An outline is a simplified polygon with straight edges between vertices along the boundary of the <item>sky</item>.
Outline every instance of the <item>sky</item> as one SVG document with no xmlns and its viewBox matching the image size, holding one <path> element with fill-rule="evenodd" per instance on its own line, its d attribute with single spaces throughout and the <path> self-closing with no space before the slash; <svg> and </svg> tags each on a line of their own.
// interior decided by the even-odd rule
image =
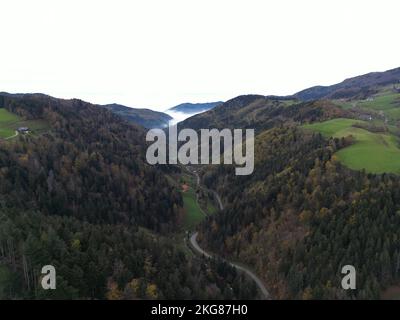
<svg viewBox="0 0 400 320">
<path fill-rule="evenodd" d="M 78 98 L 94 103 L 119 103 L 132 107 L 145 107 L 161 111 L 183 102 L 202 102 L 226 100 L 242 94 L 287 95 L 317 84 L 326 85 L 337 83 L 349 77 L 375 71 L 382 71 L 400 66 L 400 33 L 399 22 L 400 0 L 243 0 L 114 0 L 110 1 L 94 0 L 2 0 L 0 4 L 0 91 L 15 93 L 39 92 L 62 98 Z"/>
</svg>

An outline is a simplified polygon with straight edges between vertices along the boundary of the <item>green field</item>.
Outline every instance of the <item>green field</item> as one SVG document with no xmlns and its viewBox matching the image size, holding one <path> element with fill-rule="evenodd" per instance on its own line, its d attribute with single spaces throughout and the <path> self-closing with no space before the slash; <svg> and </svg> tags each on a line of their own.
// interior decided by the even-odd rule
<svg viewBox="0 0 400 320">
<path fill-rule="evenodd" d="M 177 187 L 182 190 L 181 192 L 184 204 L 184 209 L 185 211 L 183 219 L 183 226 L 186 230 L 188 229 L 193 230 L 207 215 L 211 215 L 217 212 L 218 210 L 212 196 L 209 195 L 212 193 L 203 186 L 199 190 L 197 184 L 197 179 L 191 174 L 187 174 L 185 173 L 180 176 L 179 180 L 174 180 L 176 181 L 172 183 Z M 185 191 L 183 191 L 183 186 L 184 184 L 190 187 Z M 199 198 L 196 194 L 196 189 L 199 193 Z"/>
<path fill-rule="evenodd" d="M 340 106 L 344 109 L 350 109 L 354 107 L 365 109 L 366 111 L 383 112 L 389 121 L 393 121 L 400 120 L 400 93 L 395 93 L 392 89 L 384 88 L 377 94 L 373 96 L 369 99 L 359 100 L 349 100 L 351 101 L 343 100 L 333 100 L 336 104 Z"/>
<path fill-rule="evenodd" d="M 358 102 L 357 106 L 364 108 L 376 110 L 382 110 L 384 111 L 392 109 L 397 107 L 398 109 L 400 106 L 400 94 L 392 93 L 383 93 L 383 94 L 373 97 L 372 101 L 363 100 Z"/>
<path fill-rule="evenodd" d="M 20 117 L 10 112 L 3 108 L 0 108 L 0 139 L 6 139 L 14 136 L 17 128 L 22 127 L 28 127 L 32 132 L 37 133 L 44 132 L 42 131 L 48 130 L 49 126 L 47 122 L 43 120 L 24 120 Z"/>
<path fill-rule="evenodd" d="M 3 108 L 0 108 L 0 124 L 7 123 L 11 123 L 19 121 L 20 119 L 18 116 L 10 112 Z"/>
<path fill-rule="evenodd" d="M 190 187 L 186 192 L 182 192 L 182 194 L 184 205 L 185 213 L 184 217 L 183 226 L 187 229 L 191 229 L 193 228 L 202 221 L 205 217 L 205 216 L 203 212 L 199 206 L 196 197 L 195 191 L 190 185 Z"/>
<path fill-rule="evenodd" d="M 303 127 L 311 130 L 320 132 L 320 133 L 326 137 L 343 137 L 342 131 L 345 131 L 349 129 L 353 124 L 360 123 L 365 123 L 364 121 L 352 119 L 338 118 L 339 119 L 335 119 L 323 122 L 316 123 L 305 125 Z"/>
<path fill-rule="evenodd" d="M 364 129 L 353 127 L 353 123 L 362 123 L 364 121 L 348 119 L 336 119 L 304 126 L 304 128 L 320 132 L 326 137 L 344 137 L 352 135 L 355 139 L 355 143 L 352 145 L 337 152 L 336 155 L 341 162 L 350 168 L 356 170 L 364 169 L 368 172 L 375 173 L 393 173 L 400 174 L 400 150 L 397 139 L 394 135 L 390 134 L 376 133 L 371 132 Z"/>
<path fill-rule="evenodd" d="M 0 108 L 0 138 L 6 138 L 14 135 L 15 133 L 15 127 L 12 125 L 14 124 L 21 120 L 19 117 L 2 108 Z"/>
<path fill-rule="evenodd" d="M 385 111 L 385 115 L 387 116 L 389 120 L 395 120 L 393 121 L 400 120 L 400 106 L 399 108 L 395 108 L 391 109 Z"/>
<path fill-rule="evenodd" d="M 280 102 L 284 107 L 288 107 L 298 103 L 300 103 L 296 100 L 281 100 Z"/>
</svg>

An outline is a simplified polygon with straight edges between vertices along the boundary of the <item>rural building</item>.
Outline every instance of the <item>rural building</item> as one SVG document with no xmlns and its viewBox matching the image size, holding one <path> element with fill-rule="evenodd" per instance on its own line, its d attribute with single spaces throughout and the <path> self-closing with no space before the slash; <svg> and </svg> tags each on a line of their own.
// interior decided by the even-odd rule
<svg viewBox="0 0 400 320">
<path fill-rule="evenodd" d="M 368 121 L 372 121 L 373 119 L 371 115 L 365 114 L 361 114 L 359 117 L 360 120 Z"/>
<path fill-rule="evenodd" d="M 24 134 L 29 132 L 29 128 L 27 127 L 20 127 L 16 130 L 20 133 L 23 133 Z"/>
</svg>

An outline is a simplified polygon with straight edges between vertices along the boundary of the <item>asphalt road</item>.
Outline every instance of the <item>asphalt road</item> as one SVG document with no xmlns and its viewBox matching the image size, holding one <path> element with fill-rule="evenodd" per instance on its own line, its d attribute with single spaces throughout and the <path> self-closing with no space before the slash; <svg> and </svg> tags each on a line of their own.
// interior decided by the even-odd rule
<svg viewBox="0 0 400 320">
<path fill-rule="evenodd" d="M 261 279 L 250 270 L 247 268 L 225 260 L 228 263 L 233 267 L 242 272 L 246 274 L 255 282 L 265 299 L 270 299 L 270 295 L 268 291 L 264 285 Z M 213 256 L 202 249 L 199 245 L 197 241 L 198 232 L 194 232 L 190 237 L 190 243 L 193 248 L 201 255 L 203 255 L 208 258 L 212 258 Z M 220 210 L 223 210 L 223 204 L 220 197 L 216 191 L 211 190 L 214 196 L 217 200 Z M 197 172 L 196 171 L 192 172 L 196 177 L 197 183 L 200 187 L 200 178 Z"/>
<path fill-rule="evenodd" d="M 247 274 L 256 284 L 266 300 L 270 299 L 270 295 L 260 278 L 247 268 L 228 261 L 226 262 L 230 264 L 230 265 L 238 270 Z M 202 249 L 199 245 L 197 241 L 198 232 L 196 232 L 191 235 L 190 239 L 190 243 L 193 248 L 201 255 L 203 255 L 208 258 L 212 258 L 213 256 Z"/>
</svg>

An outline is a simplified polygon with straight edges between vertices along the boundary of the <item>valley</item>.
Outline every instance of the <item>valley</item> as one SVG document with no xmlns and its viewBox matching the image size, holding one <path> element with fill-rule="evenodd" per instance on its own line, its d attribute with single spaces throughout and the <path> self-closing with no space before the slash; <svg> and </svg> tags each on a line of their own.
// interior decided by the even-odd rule
<svg viewBox="0 0 400 320">
<path fill-rule="evenodd" d="M 316 92 L 333 97 L 306 101 L 283 97 L 266 97 L 253 95 L 236 97 L 211 111 L 190 118 L 179 124 L 181 128 L 189 127 L 196 130 L 206 127 L 252 127 L 256 128 L 255 147 L 255 169 L 253 175 L 246 177 L 235 177 L 232 166 L 214 166 L 202 167 L 198 173 L 202 182 L 206 187 L 217 191 L 225 199 L 226 206 L 223 211 L 213 215 L 199 225 L 197 234 L 194 240 L 201 239 L 201 249 L 218 255 L 229 261 L 239 261 L 254 267 L 255 273 L 261 276 L 263 282 L 268 283 L 273 297 L 279 299 L 363 299 L 379 298 L 389 284 L 396 284 L 398 280 L 398 262 L 400 257 L 396 230 L 399 225 L 400 199 L 395 185 L 399 186 L 399 131 L 396 119 L 388 117 L 385 112 L 396 113 L 397 88 L 390 85 L 374 85 L 375 78 L 378 82 L 387 77 L 373 74 L 366 82 L 362 76 L 346 82 L 353 84 L 355 89 L 330 89 L 303 91 L 309 98 Z M 358 271 L 359 290 L 352 292 L 342 292 L 337 271 L 343 263 L 354 265 Z M 370 84 L 370 88 L 358 86 L 357 82 Z M 390 72 L 389 78 L 398 73 L 398 69 Z M 372 252 L 376 255 L 376 259 L 370 259 Z M 339 100 L 337 95 L 347 95 Z"/>
<path fill-rule="evenodd" d="M 188 167 L 182 168 L 184 173 L 179 183 L 183 183 L 182 187 L 182 191 L 184 199 L 184 205 L 185 215 L 183 223 L 183 227 L 185 231 L 184 241 L 185 245 L 189 246 L 197 254 L 205 258 L 213 260 L 225 260 L 214 254 L 210 254 L 201 248 L 197 240 L 198 233 L 195 229 L 207 216 L 219 213 L 215 207 L 218 207 L 218 210 L 224 210 L 224 207 L 220 197 L 216 191 L 208 189 L 200 183 L 200 178 L 197 172 L 200 169 L 192 166 L 186 166 Z M 257 285 L 261 299 L 270 299 L 270 295 L 261 279 L 251 271 L 248 267 L 236 262 L 224 261 L 232 267 L 238 270 L 239 273 L 244 273 L 252 281 Z M 185 196 L 189 198 L 186 202 L 185 200 Z M 193 188 L 196 188 L 195 195 Z M 187 195 L 190 191 L 191 195 Z"/>
<path fill-rule="evenodd" d="M 0 283 L 0 298 L 23 299 L 251 299 L 272 297 L 276 299 L 372 299 L 394 295 L 400 279 L 400 252 L 398 231 L 400 227 L 400 121 L 397 117 L 399 71 L 395 69 L 383 74 L 360 76 L 337 85 L 311 88 L 287 97 L 252 95 L 238 96 L 178 124 L 178 129 L 189 128 L 198 133 L 202 129 L 254 129 L 255 137 L 246 143 L 254 143 L 254 171 L 250 175 L 236 176 L 235 165 L 184 166 L 173 164 L 151 164 L 145 158 L 149 146 L 142 120 L 158 121 L 165 115 L 132 111 L 120 105 L 105 107 L 76 99 L 64 100 L 40 94 L 0 94 Z M 35 288 L 41 266 L 50 262 L 59 270 L 61 291 L 41 292 Z M 354 265 L 357 270 L 357 291 L 342 291 L 340 269 L 345 264 Z M 19 127 L 29 127 L 29 133 L 14 134 Z"/>
<path fill-rule="evenodd" d="M 181 0 L 127 1 L 14 1 L 1 1 L 0 100 L 0 307 L 5 299 L 11 313 L 37 308 L 42 317 L 47 301 L 88 304 L 92 319 L 96 312 L 113 317 L 125 307 L 131 319 L 203 318 L 257 319 L 291 311 L 298 318 L 304 305 L 307 314 L 334 315 L 326 309 L 318 314 L 308 300 L 392 300 L 400 300 L 400 81 L 399 0 L 341 1 L 295 0 L 273 1 L 185 1 Z M 339 318 L 349 312 L 333 307 Z M 29 304 L 29 308 L 16 308 L 14 304 Z M 354 303 L 356 318 L 362 309 Z M 62 308 L 66 311 L 77 314 L 74 308 Z M 376 308 L 377 315 L 387 308 Z"/>
<path fill-rule="evenodd" d="M 145 130 L 141 126 L 130 123 L 108 110 L 80 100 L 62 100 L 43 95 L 0 95 L 6 121 L 43 121 L 49 125 L 43 134 L 30 134 L 0 142 L 0 254 L 0 299 L 107 299 L 111 300 L 134 299 L 186 299 L 191 298 L 214 299 L 254 298 L 258 292 L 253 282 L 237 272 L 230 265 L 218 260 L 205 261 L 192 253 L 182 242 L 182 236 L 177 243 L 174 239 L 181 230 L 181 218 L 186 203 L 187 209 L 197 209 L 193 193 L 182 196 L 180 183 L 177 187 L 171 178 L 179 174 L 179 168 L 151 166 L 145 162 Z M 41 267 L 50 263 L 57 269 L 57 290 L 51 291 L 36 290 Z M 198 217 L 186 215 L 186 226 L 195 226 L 199 221 Z M 213 204 L 204 199 L 198 202 L 212 212 Z"/>
</svg>

